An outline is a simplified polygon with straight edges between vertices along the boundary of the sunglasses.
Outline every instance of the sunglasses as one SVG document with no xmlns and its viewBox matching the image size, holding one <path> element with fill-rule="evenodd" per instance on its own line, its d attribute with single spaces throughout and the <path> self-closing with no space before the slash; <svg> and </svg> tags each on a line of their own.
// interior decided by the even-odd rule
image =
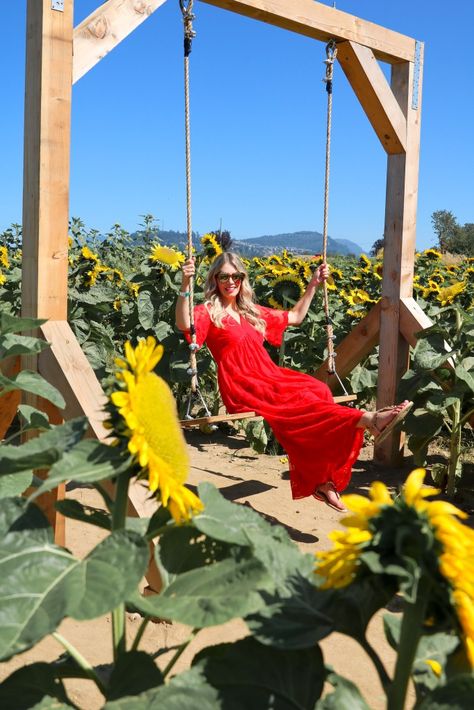
<svg viewBox="0 0 474 710">
<path fill-rule="evenodd" d="M 220 272 L 217 276 L 218 281 L 221 283 L 227 283 L 231 278 L 234 283 L 239 283 L 245 278 L 245 274 L 240 272 L 236 272 L 231 274 L 227 273 Z"/>
</svg>

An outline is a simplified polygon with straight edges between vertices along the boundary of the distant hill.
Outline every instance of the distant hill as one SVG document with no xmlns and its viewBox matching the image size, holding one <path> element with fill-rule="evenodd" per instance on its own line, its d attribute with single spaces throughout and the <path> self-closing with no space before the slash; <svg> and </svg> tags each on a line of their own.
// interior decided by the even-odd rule
<svg viewBox="0 0 474 710">
<path fill-rule="evenodd" d="M 301 231 L 299 232 L 288 233 L 273 235 L 266 235 L 252 239 L 238 240 L 236 244 L 239 250 L 243 253 L 242 247 L 252 253 L 254 249 L 263 250 L 263 254 L 267 254 L 284 249 L 298 253 L 321 253 L 323 248 L 323 235 L 315 231 Z M 343 239 L 335 239 L 328 236 L 328 243 L 327 248 L 328 254 L 354 255 L 358 256 L 365 250 L 357 244 L 349 240 Z"/>
<path fill-rule="evenodd" d="M 316 254 L 322 252 L 323 235 L 315 231 L 299 231 L 301 232 L 286 233 L 274 235 L 266 235 L 255 238 L 234 240 L 234 249 L 243 256 L 251 257 L 256 256 L 264 256 L 280 252 L 284 249 L 294 253 Z M 357 244 L 349 240 L 328 237 L 328 254 L 353 255 L 359 256 L 365 250 Z M 175 245 L 182 249 L 186 249 L 187 241 L 187 235 L 183 232 L 169 230 L 167 231 L 160 231 L 151 235 L 152 239 L 158 239 L 163 243 L 169 245 Z M 132 240 L 140 243 L 144 242 L 144 232 L 136 232 L 131 235 Z M 193 233 L 193 243 L 198 249 L 200 242 L 200 233 Z"/>
</svg>

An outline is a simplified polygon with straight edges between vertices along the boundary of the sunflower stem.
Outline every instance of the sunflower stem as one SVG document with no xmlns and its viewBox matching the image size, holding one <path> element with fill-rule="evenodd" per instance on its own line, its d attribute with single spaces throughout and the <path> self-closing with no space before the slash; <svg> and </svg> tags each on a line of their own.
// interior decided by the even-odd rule
<svg viewBox="0 0 474 710">
<path fill-rule="evenodd" d="M 147 626 L 150 621 L 152 617 L 148 616 L 142 620 L 134 640 L 130 649 L 132 651 L 136 651 L 142 638 Z"/>
<path fill-rule="evenodd" d="M 176 652 L 167 665 L 163 671 L 163 677 L 165 678 L 169 673 L 182 654 L 191 642 L 198 632 L 199 630 L 198 628 L 194 628 L 191 633 L 188 639 L 179 646 Z"/>
<path fill-rule="evenodd" d="M 115 495 L 112 512 L 112 531 L 121 530 L 125 528 L 126 516 L 128 501 L 129 477 L 126 473 L 117 477 Z M 125 618 L 125 604 L 123 603 L 112 611 L 112 626 L 114 657 L 114 662 L 116 662 L 119 656 L 126 651 Z"/>
<path fill-rule="evenodd" d="M 415 600 L 412 604 L 405 602 L 405 607 L 401 627 L 397 658 L 394 676 L 387 695 L 387 710 L 404 710 L 407 690 L 420 637 L 429 597 L 430 581 L 425 575 L 419 581 Z"/>
<path fill-rule="evenodd" d="M 450 498 L 454 495 L 456 484 L 456 476 L 458 469 L 458 465 L 461 448 L 461 441 L 462 427 L 460 422 L 461 418 L 461 403 L 458 399 L 451 407 L 453 413 L 452 422 L 452 430 L 450 440 L 450 455 L 448 469 L 447 494 Z"/>
<path fill-rule="evenodd" d="M 67 652 L 84 672 L 86 676 L 96 684 L 101 693 L 105 696 L 106 694 L 106 690 L 102 682 L 92 666 L 72 644 L 60 634 L 57 631 L 51 634 L 59 644 L 60 643 Z"/>
</svg>

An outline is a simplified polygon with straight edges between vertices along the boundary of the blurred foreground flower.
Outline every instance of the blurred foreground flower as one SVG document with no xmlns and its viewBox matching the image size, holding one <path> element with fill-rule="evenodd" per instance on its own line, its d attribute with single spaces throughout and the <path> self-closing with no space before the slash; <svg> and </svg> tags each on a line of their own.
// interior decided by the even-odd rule
<svg viewBox="0 0 474 710">
<path fill-rule="evenodd" d="M 125 359 L 116 359 L 118 370 L 116 375 L 123 387 L 120 391 L 115 391 L 110 398 L 111 402 L 123 419 L 125 424 L 122 431 L 116 432 L 121 440 L 126 439 L 128 449 L 141 469 L 139 476 L 148 478 L 149 487 L 152 492 L 158 492 L 163 505 L 168 507 L 176 522 L 188 521 L 193 513 L 202 510 L 202 505 L 198 497 L 184 485 L 189 473 L 189 463 L 186 445 L 178 420 L 175 401 L 168 385 L 152 371 L 162 357 L 163 347 L 156 344 L 154 337 L 148 337 L 146 341 L 142 339 L 134 349 L 128 341 L 125 345 Z"/>
<path fill-rule="evenodd" d="M 353 583 L 362 572 L 378 570 L 380 574 L 413 576 L 415 589 L 423 574 L 429 581 L 431 599 L 441 601 L 440 607 L 451 607 L 456 615 L 459 635 L 463 640 L 468 661 L 474 668 L 474 531 L 459 521 L 468 516 L 449 502 L 425 500 L 441 491 L 423 485 L 426 471 L 422 468 L 411 471 L 400 496 L 393 501 L 384 483 L 374 481 L 369 492 L 370 499 L 357 495 L 346 495 L 341 498 L 352 514 L 342 519 L 346 531 L 333 531 L 329 536 L 334 543 L 333 549 L 316 553 L 316 574 L 323 578 L 322 589 L 341 588 Z M 380 562 L 374 564 L 375 556 Z"/>
</svg>

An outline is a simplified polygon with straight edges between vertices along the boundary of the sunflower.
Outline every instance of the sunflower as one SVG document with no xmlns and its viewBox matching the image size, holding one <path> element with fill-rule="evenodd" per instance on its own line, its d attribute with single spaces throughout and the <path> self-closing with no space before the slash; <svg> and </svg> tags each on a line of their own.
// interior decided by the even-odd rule
<svg viewBox="0 0 474 710">
<path fill-rule="evenodd" d="M 300 278 L 306 282 L 310 282 L 312 275 L 312 271 L 308 263 L 303 261 L 297 261 L 294 265 L 294 269 L 297 274 Z"/>
<path fill-rule="evenodd" d="M 94 264 L 93 269 L 85 272 L 84 285 L 91 287 L 96 283 L 98 277 L 102 274 L 106 274 L 110 271 L 109 267 L 103 265 L 98 262 Z"/>
<path fill-rule="evenodd" d="M 424 250 L 420 255 L 420 256 L 428 258 L 430 260 L 437 261 L 441 260 L 442 256 L 441 252 L 433 248 L 431 248 Z"/>
<path fill-rule="evenodd" d="M 211 233 L 206 233 L 201 239 L 201 244 L 204 249 L 205 255 L 208 259 L 212 260 L 216 257 L 222 253 L 222 249 L 220 245 L 217 240 L 215 235 Z"/>
<path fill-rule="evenodd" d="M 127 286 L 131 294 L 135 299 L 136 297 L 137 299 L 140 287 L 139 283 L 132 282 L 127 282 Z"/>
<path fill-rule="evenodd" d="M 124 422 L 123 430 L 118 435 L 127 441 L 127 447 L 140 469 L 139 477 L 147 477 L 150 491 L 158 495 L 163 505 L 167 507 L 177 523 L 189 520 L 193 513 L 202 510 L 202 503 L 184 484 L 189 474 L 189 461 L 185 441 L 178 421 L 176 406 L 172 393 L 165 381 L 153 372 L 163 353 L 163 346 L 156 344 L 156 340 L 150 336 L 146 340 L 141 340 L 135 349 L 128 341 L 125 345 L 125 359 L 116 359 L 117 370 L 116 376 L 123 388 L 112 393 L 109 399 Z"/>
<path fill-rule="evenodd" d="M 274 264 L 269 266 L 269 273 L 275 276 L 278 276 L 283 274 L 287 274 L 291 273 L 292 269 L 289 265 L 278 264 Z"/>
<path fill-rule="evenodd" d="M 373 266 L 373 274 L 381 279 L 383 275 L 383 262 L 376 262 Z"/>
<path fill-rule="evenodd" d="M 0 246 L 0 265 L 1 265 L 6 268 L 9 268 L 10 264 L 8 256 L 8 251 L 6 246 Z"/>
<path fill-rule="evenodd" d="M 81 255 L 84 259 L 99 262 L 99 258 L 97 254 L 93 253 L 89 247 L 88 246 L 84 246 L 81 250 Z"/>
<path fill-rule="evenodd" d="M 346 310 L 346 314 L 353 318 L 360 320 L 366 316 L 367 315 L 367 311 L 366 310 L 362 308 L 357 310 L 350 308 Z"/>
<path fill-rule="evenodd" d="M 352 511 L 353 515 L 344 518 L 341 522 L 348 529 L 344 531 L 334 531 L 329 534 L 329 538 L 334 542 L 334 547 L 329 550 L 316 553 L 317 564 L 315 570 L 316 575 L 324 578 L 322 589 L 347 587 L 355 578 L 360 564 L 360 556 L 361 552 L 373 538 L 373 533 L 370 529 L 370 520 L 379 514 L 383 506 L 394 504 L 383 482 L 372 482 L 369 494 L 369 500 L 362 496 L 354 495 L 348 495 L 343 497 L 346 507 Z"/>
<path fill-rule="evenodd" d="M 0 285 L 3 285 L 6 281 L 6 279 L 5 275 L 0 272 Z"/>
<path fill-rule="evenodd" d="M 149 257 L 150 261 L 170 266 L 173 271 L 177 269 L 185 260 L 185 255 L 181 252 L 168 247 L 157 244 L 153 244 Z"/>
<path fill-rule="evenodd" d="M 442 501 L 427 501 L 426 498 L 439 494 L 440 490 L 430 487 L 422 487 L 427 470 L 420 468 L 414 470 L 407 479 L 404 490 L 405 502 L 427 517 L 437 539 L 442 548 L 439 558 L 439 571 L 449 585 L 451 599 L 461 627 L 467 655 L 472 667 L 474 667 L 474 530 L 461 523 L 459 519 L 466 519 L 468 515 L 450 503 Z"/>
<path fill-rule="evenodd" d="M 372 263 L 370 259 L 364 254 L 361 254 L 359 258 L 359 265 L 362 271 L 367 273 L 367 272 L 371 271 L 372 267 Z"/>
<path fill-rule="evenodd" d="M 467 285 L 465 281 L 460 281 L 451 285 L 440 290 L 436 297 L 443 307 L 444 306 L 453 302 L 459 294 L 465 291 Z"/>
<path fill-rule="evenodd" d="M 464 277 L 466 277 L 472 280 L 474 280 L 474 267 L 469 267 L 465 270 L 464 275 Z"/>
<path fill-rule="evenodd" d="M 408 525 L 413 526 L 413 537 L 423 536 L 425 544 L 418 545 L 412 560 L 426 569 L 434 571 L 433 582 L 436 586 L 434 593 L 442 592 L 455 614 L 458 626 L 458 633 L 462 638 L 470 664 L 474 668 L 474 530 L 461 523 L 459 519 L 466 519 L 467 515 L 450 503 L 438 500 L 430 501 L 426 499 L 438 494 L 439 490 L 423 485 L 426 471 L 420 468 L 411 472 L 406 481 L 400 496 L 393 501 L 385 485 L 375 481 L 370 488 L 369 499 L 358 495 L 343 496 L 342 500 L 352 514 L 342 519 L 342 523 L 347 529 L 329 534 L 335 545 L 331 550 L 316 553 L 316 574 L 323 578 L 322 588 L 341 588 L 353 583 L 363 566 L 363 556 L 366 550 L 372 555 L 377 552 L 395 563 L 400 551 L 392 536 L 386 537 L 385 530 L 393 530 L 395 526 Z M 409 549 L 396 564 L 406 568 Z M 421 549 L 423 558 L 417 558 Z"/>
<path fill-rule="evenodd" d="M 440 292 L 440 287 L 437 282 L 431 279 L 429 279 L 428 286 L 426 287 L 421 287 L 421 290 L 422 296 L 425 300 L 429 295 L 433 294 L 436 294 Z"/>
<path fill-rule="evenodd" d="M 365 290 L 361 289 L 352 289 L 349 294 L 347 291 L 343 290 L 340 291 L 341 295 L 348 304 L 352 306 L 358 305 L 362 305 L 366 303 L 376 303 L 377 301 L 371 298 L 369 294 Z"/>
<path fill-rule="evenodd" d="M 302 281 L 298 276 L 291 274 L 286 274 L 278 277 L 271 282 L 272 294 L 269 298 L 268 301 L 271 306 L 278 309 L 283 309 L 287 308 L 289 303 L 298 301 L 304 293 L 305 289 L 304 283 Z"/>
</svg>

